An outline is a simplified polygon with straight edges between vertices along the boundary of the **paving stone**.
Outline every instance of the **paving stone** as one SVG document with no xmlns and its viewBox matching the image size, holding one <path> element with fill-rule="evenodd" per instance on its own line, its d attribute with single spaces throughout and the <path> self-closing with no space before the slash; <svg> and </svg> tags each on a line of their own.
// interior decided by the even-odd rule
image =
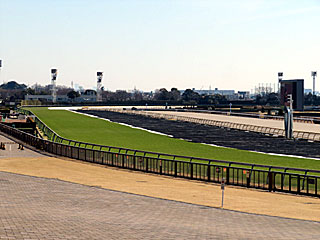
<svg viewBox="0 0 320 240">
<path fill-rule="evenodd" d="M 243 213 L 160 199 L 142 196 L 81 185 L 57 180 L 26 176 L 3 172 L 0 172 L 0 184 L 0 239 L 132 239 L 320 239 L 320 222 L 305 221 Z"/>
</svg>

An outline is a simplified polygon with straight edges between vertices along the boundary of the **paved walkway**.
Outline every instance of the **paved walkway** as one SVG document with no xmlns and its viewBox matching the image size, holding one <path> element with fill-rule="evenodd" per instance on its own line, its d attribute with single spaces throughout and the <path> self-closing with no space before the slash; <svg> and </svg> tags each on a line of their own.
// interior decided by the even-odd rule
<svg viewBox="0 0 320 240">
<path fill-rule="evenodd" d="M 0 134 L 0 143 L 4 143 L 5 145 L 5 150 L 1 150 L 0 148 L 0 161 L 2 157 L 3 158 L 10 158 L 35 157 L 42 157 L 45 155 L 34 151 L 32 151 L 29 149 L 24 147 L 24 150 L 18 150 L 19 144 L 8 138 Z"/>
<path fill-rule="evenodd" d="M 218 185 L 116 169 L 82 162 L 45 156 L 27 149 L 21 151 L 11 142 L 12 147 L 5 150 L 0 150 L 0 239 L 258 239 L 320 239 L 320 199 L 315 198 L 265 192 L 227 186 L 225 193 L 225 209 L 220 209 L 221 191 Z M 245 212 L 267 214 L 272 216 L 244 213 Z M 9 142 L 6 138 L 0 136 L 0 141 Z M 306 221 L 297 219 L 307 219 L 316 221 Z M 282 217 L 299 218 L 292 219 Z"/>
<path fill-rule="evenodd" d="M 0 172 L 0 210 L 1 214 L 0 229 L 0 239 L 320 239 L 320 222 L 314 222 L 248 214 L 212 208 L 196 205 L 141 196 L 65 182 L 53 179 L 47 179 L 25 176 L 9 173 Z"/>
</svg>

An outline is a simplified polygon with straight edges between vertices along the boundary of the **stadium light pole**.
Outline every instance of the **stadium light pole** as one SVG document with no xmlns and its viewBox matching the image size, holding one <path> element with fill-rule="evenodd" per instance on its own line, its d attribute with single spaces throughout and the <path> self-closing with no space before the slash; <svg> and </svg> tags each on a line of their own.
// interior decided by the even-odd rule
<svg viewBox="0 0 320 240">
<path fill-rule="evenodd" d="M 0 81 L 1 79 L 1 75 L 2 63 L 2 59 L 0 59 Z"/>
<path fill-rule="evenodd" d="M 313 78 L 313 95 L 315 95 L 315 77 L 317 76 L 317 72 L 316 71 L 312 71 L 311 74 L 311 75 Z"/>
<path fill-rule="evenodd" d="M 280 96 L 280 88 L 281 84 L 280 86 L 283 76 L 283 72 L 278 72 L 278 93 Z"/>
<path fill-rule="evenodd" d="M 97 97 L 96 101 L 99 102 L 103 101 L 102 100 L 101 92 L 102 84 L 103 72 L 97 72 Z"/>
<path fill-rule="evenodd" d="M 51 77 L 52 93 L 52 102 L 55 103 L 56 101 L 56 83 L 57 73 L 57 69 L 51 69 Z"/>
</svg>

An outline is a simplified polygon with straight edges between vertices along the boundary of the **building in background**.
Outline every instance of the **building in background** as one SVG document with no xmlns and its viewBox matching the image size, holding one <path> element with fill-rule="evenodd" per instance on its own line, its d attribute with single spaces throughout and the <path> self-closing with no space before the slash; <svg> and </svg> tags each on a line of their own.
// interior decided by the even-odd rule
<svg viewBox="0 0 320 240">
<path fill-rule="evenodd" d="M 311 89 L 304 89 L 304 94 L 312 94 L 313 90 Z"/>
<path fill-rule="evenodd" d="M 292 95 L 293 105 L 293 109 L 296 110 L 304 110 L 304 79 L 294 79 L 292 80 L 281 80 L 280 85 L 281 83 L 281 95 L 280 97 L 281 105 L 289 106 L 289 95 Z"/>
<path fill-rule="evenodd" d="M 53 102 L 53 96 L 51 95 L 25 95 L 25 100 L 38 100 L 42 102 Z M 69 100 L 69 99 L 67 95 L 57 95 L 56 98 L 56 102 L 68 102 Z"/>
<path fill-rule="evenodd" d="M 69 97 L 67 96 L 69 95 L 56 95 L 56 102 L 59 103 L 79 102 L 96 102 L 96 91 L 94 90 L 85 90 L 84 92 L 79 95 L 81 96 L 76 97 L 73 99 Z M 48 103 L 52 103 L 53 101 L 53 96 L 51 95 L 25 95 L 25 100 L 28 101 L 37 101 Z"/>
<path fill-rule="evenodd" d="M 245 100 L 250 99 L 250 92 L 248 91 L 238 91 L 237 95 L 238 93 L 238 99 L 244 99 Z"/>
<path fill-rule="evenodd" d="M 97 94 L 95 90 L 94 90 L 88 89 L 90 90 L 84 90 L 86 91 L 79 96 L 80 97 L 75 98 L 75 102 L 96 102 L 97 98 Z"/>
</svg>

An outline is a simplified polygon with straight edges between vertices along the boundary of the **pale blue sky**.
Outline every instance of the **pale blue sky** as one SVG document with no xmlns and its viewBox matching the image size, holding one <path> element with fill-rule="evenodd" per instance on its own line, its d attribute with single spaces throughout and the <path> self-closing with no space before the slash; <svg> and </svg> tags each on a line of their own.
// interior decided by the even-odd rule
<svg viewBox="0 0 320 240">
<path fill-rule="evenodd" d="M 312 88 L 311 70 L 320 72 L 320 0 L 227 0 L 221 1 L 179 0 L 33 0 L 0 0 L 0 59 L 4 59 L 0 79 L 7 81 L 13 79 L 19 82 L 32 85 L 37 82 L 44 85 L 50 83 L 50 67 L 58 68 L 57 84 L 70 86 L 71 81 L 87 88 L 95 86 L 97 70 L 104 71 L 103 85 L 108 89 L 133 89 L 152 90 L 163 87 L 208 89 L 209 85 L 213 88 L 225 89 L 250 90 L 260 83 L 276 83 L 278 71 L 284 71 L 284 78 L 305 78 L 305 88 Z M 320 81 L 316 88 L 320 91 Z"/>
</svg>

